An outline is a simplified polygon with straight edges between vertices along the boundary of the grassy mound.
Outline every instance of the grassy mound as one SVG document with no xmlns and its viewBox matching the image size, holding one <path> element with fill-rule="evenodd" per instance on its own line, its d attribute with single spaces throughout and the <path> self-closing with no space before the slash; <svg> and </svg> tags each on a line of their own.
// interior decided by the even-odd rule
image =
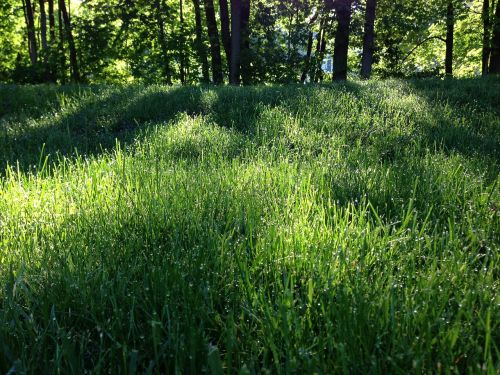
<svg viewBox="0 0 500 375">
<path fill-rule="evenodd" d="M 324 373 L 493 372 L 499 370 L 500 315 L 499 276 L 500 230 L 500 124 L 499 79 L 452 81 L 392 81 L 338 85 L 230 88 L 71 86 L 0 86 L 0 372 L 69 373 L 144 373 Z"/>
</svg>

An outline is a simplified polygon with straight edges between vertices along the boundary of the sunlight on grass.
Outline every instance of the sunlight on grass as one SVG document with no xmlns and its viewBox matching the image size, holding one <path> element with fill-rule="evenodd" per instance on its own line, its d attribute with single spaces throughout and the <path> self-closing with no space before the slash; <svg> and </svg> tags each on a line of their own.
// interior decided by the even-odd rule
<svg viewBox="0 0 500 375">
<path fill-rule="evenodd" d="M 428 81 L 427 87 L 395 81 L 312 87 L 222 88 L 215 89 L 148 87 L 28 87 L 0 86 L 0 98 L 16 92 L 17 105 L 0 107 L 0 158 L 3 168 L 0 190 L 0 369 L 34 372 L 161 372 L 256 372 L 266 369 L 273 373 L 390 372 L 494 372 L 498 362 L 500 211 L 499 176 L 499 107 L 491 88 L 499 83 L 494 80 L 453 82 Z M 463 97 L 473 90 L 479 102 Z"/>
</svg>

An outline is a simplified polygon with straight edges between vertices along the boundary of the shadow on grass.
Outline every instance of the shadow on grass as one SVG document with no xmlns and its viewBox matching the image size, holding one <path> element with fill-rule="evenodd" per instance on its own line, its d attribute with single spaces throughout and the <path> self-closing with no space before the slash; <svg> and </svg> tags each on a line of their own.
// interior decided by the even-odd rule
<svg viewBox="0 0 500 375">
<path fill-rule="evenodd" d="M 335 124 L 336 112 L 343 109 L 334 100 L 345 93 L 352 97 L 353 105 L 361 108 L 346 108 L 342 115 L 352 127 L 340 125 L 340 129 L 334 129 L 348 144 L 375 147 L 381 146 L 382 161 L 392 162 L 405 145 L 416 141 L 430 147 L 434 145 L 469 156 L 480 155 L 496 160 L 500 159 L 498 130 L 500 107 L 493 89 L 500 84 L 498 79 L 481 80 L 446 81 L 431 80 L 333 84 L 317 86 L 290 85 L 286 86 L 226 87 L 98 86 L 0 86 L 0 97 L 4 103 L 0 106 L 0 164 L 2 172 L 7 164 L 18 165 L 21 171 L 35 170 L 46 155 L 50 155 L 50 163 L 56 164 L 58 156 L 94 156 L 113 149 L 117 141 L 125 146 L 142 137 L 151 125 L 168 125 L 182 112 L 192 116 L 206 116 L 219 126 L 233 129 L 253 138 L 263 110 L 275 109 L 299 118 L 301 114 Z M 415 132 L 402 135 L 385 124 L 385 117 L 392 116 L 380 102 L 384 95 L 395 89 L 402 90 L 402 95 L 412 92 L 426 102 L 432 121 L 420 124 Z M 371 131 L 375 116 L 381 116 L 377 111 L 384 113 L 384 125 L 376 131 Z M 326 98 L 316 94 L 319 88 L 326 93 L 335 110 L 328 112 L 328 105 L 320 102 Z M 357 121 L 368 113 L 371 121 Z M 322 107 L 323 112 L 314 112 L 315 106 Z M 407 121 L 419 122 L 410 116 Z M 477 101 L 471 94 L 476 93 Z"/>
<path fill-rule="evenodd" d="M 0 110 L 0 166 L 18 165 L 21 172 L 36 169 L 42 157 L 49 155 L 53 163 L 57 160 L 57 156 L 71 157 L 76 155 L 85 156 L 98 155 L 115 147 L 117 141 L 126 146 L 142 133 L 150 125 L 167 124 L 183 113 L 193 116 L 204 115 L 208 116 L 220 126 L 229 127 L 248 134 L 253 132 L 260 110 L 266 106 L 276 106 L 287 96 L 292 96 L 293 92 L 277 88 L 237 88 L 227 87 L 221 88 L 140 86 L 118 87 L 80 87 L 76 86 L 57 88 L 53 86 L 40 86 L 36 95 L 36 87 L 0 86 L 0 97 L 18 97 L 17 103 L 12 110 L 6 104 Z"/>
<path fill-rule="evenodd" d="M 432 123 L 423 128 L 422 139 L 429 145 L 435 144 L 442 147 L 448 152 L 457 152 L 466 156 L 478 156 L 491 158 L 494 162 L 500 160 L 500 139 L 499 135 L 500 123 L 500 103 L 497 92 L 500 88 L 500 80 L 496 77 L 491 78 L 454 80 L 413 80 L 407 81 L 411 88 L 426 102 L 432 117 Z"/>
</svg>

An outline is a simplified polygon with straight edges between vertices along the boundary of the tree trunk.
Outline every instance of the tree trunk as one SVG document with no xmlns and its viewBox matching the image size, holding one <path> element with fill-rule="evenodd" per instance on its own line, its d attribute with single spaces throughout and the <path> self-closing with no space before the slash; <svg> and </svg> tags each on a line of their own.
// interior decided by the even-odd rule
<svg viewBox="0 0 500 375">
<path fill-rule="evenodd" d="M 47 19 L 45 9 L 45 0 L 39 0 L 40 16 L 40 34 L 42 50 L 43 65 L 44 75 L 44 81 L 50 81 L 50 69 L 48 65 L 48 59 L 49 53 L 47 39 Z"/>
<path fill-rule="evenodd" d="M 185 54 L 185 34 L 184 25 L 183 4 L 183 0 L 179 0 L 179 5 L 180 27 L 180 50 L 179 48 L 180 56 L 180 80 L 182 85 L 186 84 L 185 83 L 185 67 L 186 63 Z"/>
<path fill-rule="evenodd" d="M 37 52 L 37 46 L 35 26 L 34 17 L 34 9 L 31 3 L 31 0 L 23 0 L 23 8 L 25 15 L 25 19 L 27 28 L 28 38 L 28 44 L 30 60 L 33 67 L 35 67 L 38 59 Z"/>
<path fill-rule="evenodd" d="M 454 11 L 453 0 L 448 0 L 446 21 L 447 27 L 446 41 L 445 64 L 445 72 L 446 76 L 453 76 L 453 56 L 454 34 Z"/>
<path fill-rule="evenodd" d="M 366 6 L 365 19 L 364 35 L 363 44 L 363 50 L 361 66 L 361 77 L 365 79 L 369 79 L 371 75 L 372 70 L 374 47 L 374 25 L 376 14 L 376 0 L 367 0 Z"/>
<path fill-rule="evenodd" d="M 322 41 L 324 30 L 324 20 L 323 18 L 320 20 L 319 31 L 316 37 L 317 42 L 316 47 L 314 58 L 314 62 L 315 62 L 311 76 L 311 82 L 317 82 L 318 75 L 321 69 L 321 62 L 320 57 L 321 53 Z"/>
<path fill-rule="evenodd" d="M 155 10 L 156 19 L 158 28 L 158 41 L 160 45 L 162 52 L 163 66 L 163 74 L 165 81 L 167 85 L 172 85 L 171 72 L 168 57 L 168 51 L 165 33 L 164 21 L 162 15 L 161 0 L 155 0 L 154 4 Z"/>
<path fill-rule="evenodd" d="M 72 30 L 69 15 L 66 8 L 65 1 L 63 0 L 59 0 L 59 6 L 64 22 L 66 34 L 67 39 L 70 52 L 70 60 L 72 80 L 75 82 L 80 82 L 80 77 L 77 60 L 77 56 L 76 49 L 72 33 Z"/>
<path fill-rule="evenodd" d="M 308 41 L 307 45 L 306 56 L 304 65 L 304 69 L 301 76 L 301 83 L 304 83 L 306 79 L 309 72 L 311 59 L 312 46 L 313 42 L 313 35 L 312 31 L 310 31 L 308 37 Z"/>
<path fill-rule="evenodd" d="M 55 23 L 54 8 L 54 4 L 53 0 L 48 0 L 48 8 L 49 30 L 49 52 L 48 56 L 49 60 L 49 80 L 55 83 L 56 79 L 57 66 L 56 57 L 56 53 L 54 53 L 55 48 L 57 41 L 56 42 Z"/>
<path fill-rule="evenodd" d="M 192 0 L 193 2 L 195 13 L 195 24 L 196 32 L 195 45 L 197 50 L 201 65 L 202 69 L 202 82 L 206 83 L 209 82 L 209 73 L 208 62 L 205 48 L 203 42 L 202 34 L 203 36 L 201 15 L 200 6 L 200 0 Z"/>
<path fill-rule="evenodd" d="M 48 0 L 48 8 L 49 28 L 50 44 L 55 44 L 56 40 L 55 27 L 54 6 L 54 0 Z"/>
<path fill-rule="evenodd" d="M 494 19 L 493 24 L 493 30 L 491 48 L 491 55 L 490 60 L 489 73 L 500 73 L 500 1 L 498 1 L 496 7 Z"/>
<path fill-rule="evenodd" d="M 212 70 L 213 84 L 221 84 L 223 81 L 222 64 L 220 46 L 219 38 L 214 8 L 213 0 L 204 0 L 206 19 L 208 33 L 210 44 L 211 58 Z"/>
<path fill-rule="evenodd" d="M 241 3 L 241 46 L 240 55 L 241 75 L 242 83 L 245 85 L 251 85 L 250 57 L 250 32 L 249 28 L 250 8 L 250 0 L 242 0 Z"/>
<path fill-rule="evenodd" d="M 230 80 L 230 84 L 235 85 L 240 85 L 240 66 L 241 38 L 241 22 L 242 0 L 231 0 L 231 51 Z"/>
<path fill-rule="evenodd" d="M 334 64 L 333 81 L 342 81 L 347 79 L 347 68 L 348 58 L 349 36 L 350 32 L 351 10 L 352 0 L 337 0 L 335 4 L 335 9 L 336 9 L 338 25 L 335 37 L 334 54 Z"/>
<path fill-rule="evenodd" d="M 321 43 L 320 54 L 319 65 L 319 69 L 318 82 L 322 82 L 324 77 L 322 68 L 321 67 L 325 54 L 327 42 L 326 35 L 326 27 L 323 31 L 323 33 Z"/>
<path fill-rule="evenodd" d="M 59 46 L 58 46 L 60 62 L 60 66 L 61 76 L 60 74 L 61 79 L 61 83 L 65 83 L 66 81 L 66 58 L 64 48 L 64 42 L 63 21 L 61 8 L 59 6 L 58 11 L 58 18 L 59 40 Z"/>
<path fill-rule="evenodd" d="M 482 75 L 484 76 L 488 74 L 488 66 L 490 55 L 490 19 L 489 0 L 483 0 L 482 14 L 483 28 L 483 34 L 482 57 Z"/>
<path fill-rule="evenodd" d="M 221 25 L 221 31 L 222 41 L 226 57 L 227 65 L 230 69 L 231 45 L 230 22 L 229 17 L 228 3 L 227 0 L 219 0 L 220 15 Z"/>
<path fill-rule="evenodd" d="M 48 49 L 47 36 L 47 20 L 45 10 L 45 0 L 39 0 L 40 14 L 40 30 L 41 40 L 42 50 L 44 54 L 43 59 L 44 57 L 44 61 L 46 61 Z"/>
</svg>

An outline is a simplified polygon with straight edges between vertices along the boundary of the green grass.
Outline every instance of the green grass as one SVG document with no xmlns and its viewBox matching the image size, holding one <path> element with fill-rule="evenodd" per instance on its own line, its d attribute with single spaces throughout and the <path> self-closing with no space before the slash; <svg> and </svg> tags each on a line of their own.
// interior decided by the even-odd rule
<svg viewBox="0 0 500 375">
<path fill-rule="evenodd" d="M 72 86 L 0 86 L 0 372 L 35 373 L 340 373 L 498 373 L 500 366 L 500 177 L 500 79 L 392 81 L 338 85 L 231 88 Z"/>
</svg>

